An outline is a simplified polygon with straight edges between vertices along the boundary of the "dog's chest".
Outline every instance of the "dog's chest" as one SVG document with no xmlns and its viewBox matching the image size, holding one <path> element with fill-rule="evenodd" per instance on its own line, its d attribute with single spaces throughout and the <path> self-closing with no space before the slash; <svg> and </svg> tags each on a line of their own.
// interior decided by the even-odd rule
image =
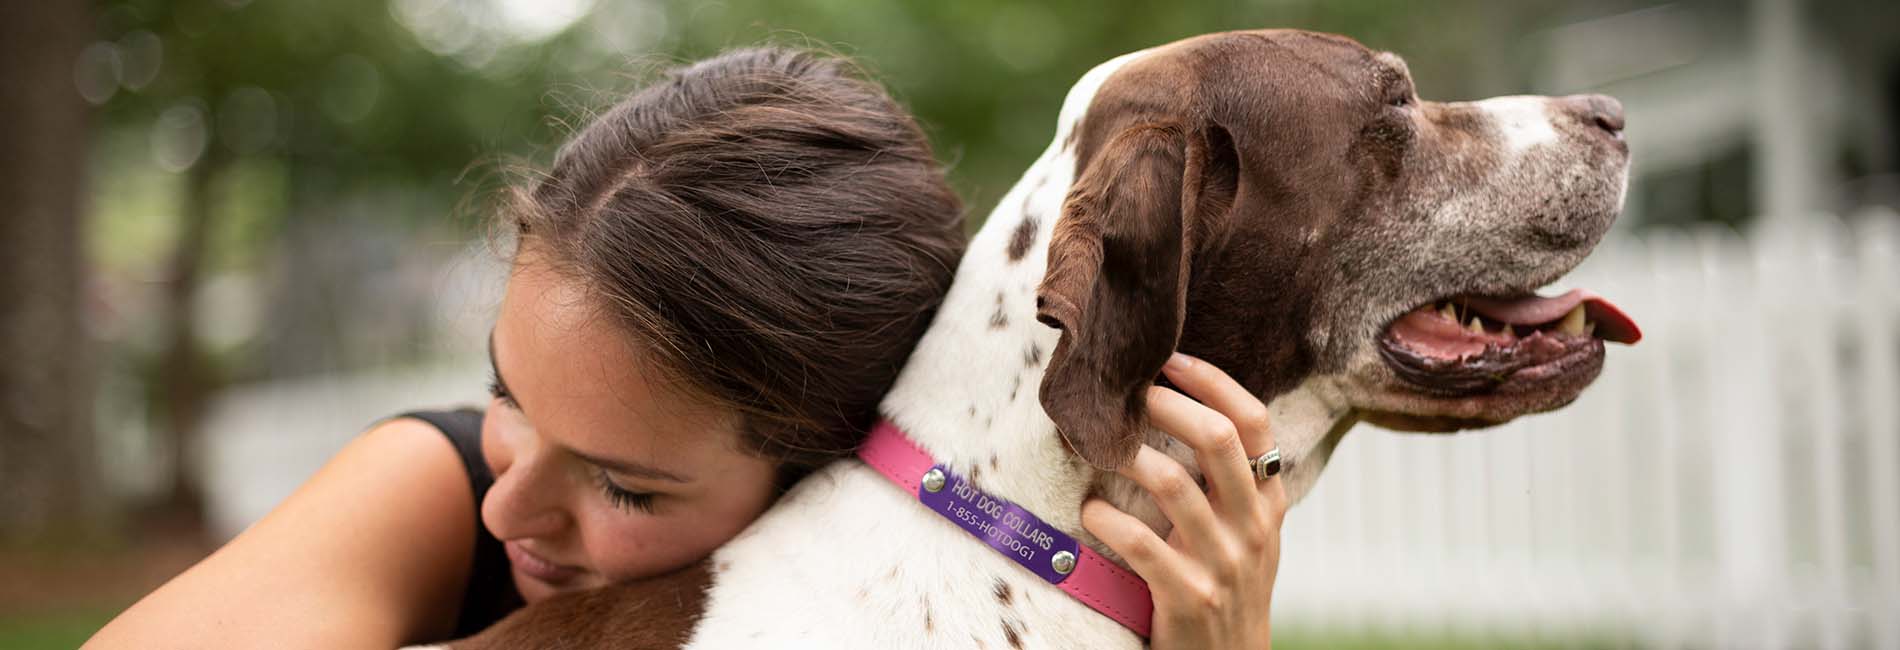
<svg viewBox="0 0 1900 650">
<path fill-rule="evenodd" d="M 861 464 L 841 462 L 805 480 L 760 521 L 714 555 L 715 584 L 690 648 L 1001 648 L 1140 647 L 1140 640 L 918 505 L 914 498 Z"/>
</svg>

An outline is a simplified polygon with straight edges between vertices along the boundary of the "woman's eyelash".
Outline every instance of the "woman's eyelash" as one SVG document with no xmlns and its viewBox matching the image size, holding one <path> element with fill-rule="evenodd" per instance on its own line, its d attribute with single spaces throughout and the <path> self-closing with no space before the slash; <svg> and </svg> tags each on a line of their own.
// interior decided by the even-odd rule
<svg viewBox="0 0 1900 650">
<path fill-rule="evenodd" d="M 596 475 L 598 483 L 608 499 L 616 506 L 624 510 L 636 510 L 650 515 L 653 511 L 654 493 L 644 493 L 628 491 L 614 484 L 607 476 L 605 470 L 598 470 Z"/>
<path fill-rule="evenodd" d="M 488 389 L 491 396 L 501 401 L 506 405 L 512 408 L 518 408 L 512 396 L 502 386 L 497 376 L 491 372 L 488 382 Z"/>
</svg>

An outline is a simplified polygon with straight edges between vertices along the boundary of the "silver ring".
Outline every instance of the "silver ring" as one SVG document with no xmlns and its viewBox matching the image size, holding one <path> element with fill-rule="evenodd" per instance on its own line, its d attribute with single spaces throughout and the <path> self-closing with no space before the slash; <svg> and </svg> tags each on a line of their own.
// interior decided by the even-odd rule
<svg viewBox="0 0 1900 650">
<path fill-rule="evenodd" d="M 1276 446 L 1256 458 L 1251 459 L 1250 463 L 1257 480 L 1266 480 L 1279 474 L 1283 466 L 1280 449 Z"/>
</svg>

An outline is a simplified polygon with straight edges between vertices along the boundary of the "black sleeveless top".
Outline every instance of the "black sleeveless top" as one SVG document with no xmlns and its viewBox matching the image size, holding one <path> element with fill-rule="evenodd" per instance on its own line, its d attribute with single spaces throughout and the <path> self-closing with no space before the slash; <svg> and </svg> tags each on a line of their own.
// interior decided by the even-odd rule
<svg viewBox="0 0 1900 650">
<path fill-rule="evenodd" d="M 480 504 L 495 480 L 482 454 L 480 440 L 483 412 L 473 409 L 461 409 L 452 411 L 422 411 L 405 413 L 398 416 L 419 419 L 439 429 L 453 444 L 465 467 L 473 494 L 476 519 L 473 560 L 452 638 L 457 639 L 476 634 L 525 604 L 512 581 L 511 567 L 502 545 L 480 521 Z"/>
</svg>

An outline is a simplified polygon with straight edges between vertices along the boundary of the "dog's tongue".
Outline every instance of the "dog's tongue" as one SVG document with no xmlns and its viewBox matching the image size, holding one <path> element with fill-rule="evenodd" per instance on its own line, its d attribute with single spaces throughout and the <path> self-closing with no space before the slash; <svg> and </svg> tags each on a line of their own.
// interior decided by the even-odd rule
<svg viewBox="0 0 1900 650">
<path fill-rule="evenodd" d="M 1583 305 L 1586 317 L 1597 324 L 1595 334 L 1605 340 L 1632 345 L 1641 339 L 1641 332 L 1635 322 L 1611 302 L 1592 292 L 1582 289 L 1574 289 L 1561 295 L 1553 297 L 1530 296 L 1514 299 L 1504 299 L 1470 296 L 1462 298 L 1465 304 L 1490 319 L 1514 325 L 1535 326 L 1558 321 L 1579 304 Z"/>
</svg>

